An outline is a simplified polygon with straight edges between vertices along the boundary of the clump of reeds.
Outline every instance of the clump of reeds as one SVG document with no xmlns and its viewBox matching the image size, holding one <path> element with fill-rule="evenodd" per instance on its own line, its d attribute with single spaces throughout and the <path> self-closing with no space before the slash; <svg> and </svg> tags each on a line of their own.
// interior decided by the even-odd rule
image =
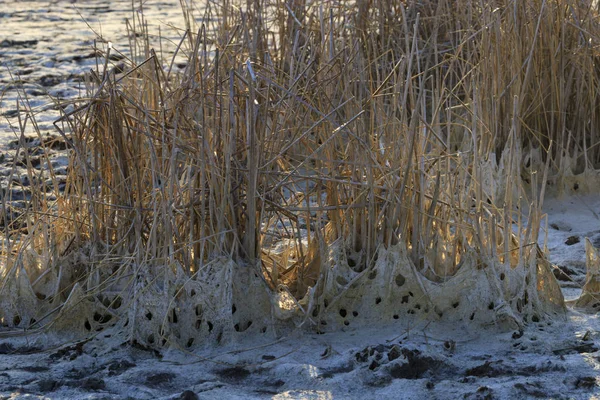
<svg viewBox="0 0 600 400">
<path fill-rule="evenodd" d="M 54 280 L 65 289 L 58 303 L 64 301 L 75 281 L 93 296 L 108 291 L 134 305 L 140 294 L 133 289 L 140 274 L 153 282 L 166 275 L 201 280 L 212 262 L 222 256 L 246 267 L 244 274 L 263 281 L 267 291 L 286 294 L 291 308 L 306 306 L 300 299 L 320 283 L 329 245 L 342 240 L 357 272 L 370 269 L 380 249 L 401 243 L 422 279 L 445 283 L 463 266 L 463 255 L 471 251 L 512 268 L 527 268 L 536 283 L 537 241 L 545 183 L 560 176 L 566 162 L 577 173 L 600 165 L 597 127 L 600 120 L 596 102 L 600 73 L 596 64 L 600 26 L 590 1 L 426 1 L 286 2 L 259 0 L 237 7 L 231 2 L 205 8 L 205 23 L 197 27 L 190 17 L 177 51 L 188 59 L 184 73 L 177 73 L 150 48 L 147 34 L 133 37 L 127 72 L 117 75 L 108 67 L 87 77 L 91 100 L 57 124 L 73 145 L 67 188 L 49 213 L 41 202 L 32 214 L 28 238 L 15 253 L 22 254 L 25 248 L 44 255 L 42 268 L 58 271 L 62 259 L 75 252 L 85 252 L 85 274 L 69 273 L 70 283 L 58 273 Z M 9 258 L 8 267 L 16 271 L 21 255 Z M 539 165 L 521 164 L 538 153 Z M 170 301 L 187 289 L 181 282 Z M 523 206 L 529 217 L 522 223 Z"/>
</svg>

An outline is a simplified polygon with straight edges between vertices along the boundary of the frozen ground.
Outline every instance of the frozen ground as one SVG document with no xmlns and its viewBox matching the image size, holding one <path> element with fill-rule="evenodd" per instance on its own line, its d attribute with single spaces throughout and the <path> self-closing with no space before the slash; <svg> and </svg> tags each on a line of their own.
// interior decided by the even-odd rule
<svg viewBox="0 0 600 400">
<path fill-rule="evenodd" d="M 521 399 L 528 398 L 587 399 L 600 398 L 598 371 L 600 367 L 600 322 L 597 316 L 584 314 L 570 309 L 566 321 L 531 325 L 521 332 L 498 333 L 457 325 L 449 326 L 421 324 L 407 327 L 401 321 L 394 325 L 319 335 L 299 332 L 269 341 L 244 341 L 189 353 L 176 349 L 155 353 L 122 343 L 104 333 L 88 342 L 64 343 L 52 336 L 0 340 L 0 398 L 101 399 L 235 399 L 296 399 L 365 399 Z"/>
<path fill-rule="evenodd" d="M 484 330 L 459 324 L 450 325 L 430 324 L 424 321 L 408 327 L 402 320 L 385 326 L 344 330 L 334 334 L 317 334 L 300 331 L 280 337 L 253 339 L 188 352 L 174 347 L 159 353 L 127 344 L 106 330 L 88 342 L 74 342 L 48 335 L 11 338 L 0 332 L 0 399 L 27 398 L 71 399 L 297 399 L 527 399 L 600 399 L 600 320 L 597 315 L 583 313 L 569 306 L 567 320 L 532 324 L 522 331 L 500 333 L 494 329 Z M 547 200 L 548 224 L 547 246 L 567 299 L 577 298 L 585 276 L 585 236 L 597 245 L 600 238 L 600 197 L 573 197 Z"/>
<path fill-rule="evenodd" d="M 432 325 L 425 322 L 407 327 L 401 320 L 395 324 L 320 335 L 301 332 L 268 340 L 251 339 L 187 353 L 178 349 L 157 353 L 126 345 L 106 332 L 87 342 L 76 343 L 52 336 L 7 338 L 6 332 L 0 332 L 0 399 L 27 398 L 71 399 L 233 399 L 237 398 L 310 399 L 521 399 L 528 398 L 589 399 L 600 398 L 600 322 L 597 315 L 584 314 L 569 307 L 567 320 L 528 326 L 523 332 L 499 333 L 493 330 L 484 331 L 458 325 L 450 326 Z M 131 16 L 130 1 L 55 1 L 14 1 L 0 9 L 0 129 L 0 152 L 18 135 L 17 98 L 26 95 L 32 108 L 39 111 L 37 117 L 42 133 L 52 132 L 52 122 L 58 115 L 47 94 L 67 99 L 79 95 L 84 71 L 95 66 L 93 51 L 93 34 L 82 18 L 125 53 L 128 40 L 123 29 L 123 19 Z M 600 197 L 573 197 L 547 200 L 545 210 L 548 214 L 548 238 L 546 245 L 567 300 L 578 298 L 585 275 L 585 236 L 600 248 Z M 151 29 L 156 33 L 158 22 L 181 22 L 179 2 L 174 0 L 143 2 Z M 544 235 L 540 235 L 540 244 L 544 246 Z"/>
</svg>

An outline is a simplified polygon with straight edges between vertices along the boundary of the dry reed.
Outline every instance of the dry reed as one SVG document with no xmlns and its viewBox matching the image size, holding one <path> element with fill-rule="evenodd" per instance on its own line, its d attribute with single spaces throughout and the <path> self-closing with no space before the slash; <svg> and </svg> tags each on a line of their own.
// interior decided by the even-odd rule
<svg viewBox="0 0 600 400">
<path fill-rule="evenodd" d="M 372 269 L 380 250 L 401 244 L 422 279 L 443 284 L 457 274 L 465 263 L 464 255 L 474 251 L 481 260 L 529 270 L 534 278 L 541 255 L 536 247 L 545 184 L 557 185 L 569 168 L 574 175 L 600 167 L 598 92 L 600 74 L 597 63 L 600 28 L 592 2 L 563 0 L 431 1 L 384 1 L 328 2 L 258 0 L 236 7 L 231 1 L 207 4 L 199 27 L 184 4 L 186 31 L 177 51 L 188 59 L 184 73 L 175 73 L 171 60 L 161 60 L 151 48 L 142 20 L 127 25 L 143 34 L 132 35 L 128 71 L 117 75 L 107 62 L 87 77 L 90 100 L 55 124 L 72 144 L 67 186 L 54 205 L 33 195 L 26 238 L 15 243 L 6 226 L 4 287 L 8 287 L 27 254 L 34 253 L 38 269 L 26 268 L 34 292 L 44 291 L 45 313 L 56 313 L 76 285 L 89 296 L 101 299 L 110 292 L 107 310 L 121 300 L 133 307 L 140 294 L 134 285 L 140 275 L 159 282 L 166 273 L 200 281 L 215 259 L 229 258 L 263 281 L 266 292 L 288 292 L 289 309 L 309 307 L 302 299 L 320 285 L 331 245 L 342 242 L 351 268 L 359 274 Z M 82 270 L 62 274 L 69 256 Z M 48 287 L 38 278 L 48 270 L 57 276 Z M 170 303 L 183 291 L 184 283 L 171 292 Z M 166 308 L 170 321 L 176 320 L 174 308 Z M 3 323 L 15 325 L 6 311 Z M 34 326 L 46 326 L 52 317 Z"/>
</svg>

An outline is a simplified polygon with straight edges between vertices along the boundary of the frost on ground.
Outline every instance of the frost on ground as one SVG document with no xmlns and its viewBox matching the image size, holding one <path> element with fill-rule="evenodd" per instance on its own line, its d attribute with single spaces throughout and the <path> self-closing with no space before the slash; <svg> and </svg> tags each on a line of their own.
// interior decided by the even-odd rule
<svg viewBox="0 0 600 400">
<path fill-rule="evenodd" d="M 402 319 L 379 327 L 359 328 L 348 327 L 337 333 L 315 334 L 300 330 L 279 338 L 254 338 L 189 352 L 175 347 L 160 353 L 140 346 L 123 343 L 107 329 L 89 341 L 75 342 L 48 335 L 0 339 L 0 398 L 103 399 L 173 399 L 264 398 L 283 399 L 296 398 L 319 399 L 350 398 L 455 399 L 486 399 L 539 398 L 574 399 L 600 398 L 600 321 L 597 315 L 575 309 L 572 305 L 585 281 L 585 237 L 597 247 L 600 240 L 600 198 L 573 196 L 568 198 L 547 200 L 545 210 L 548 214 L 547 241 L 544 232 L 540 235 L 540 246 L 546 245 L 569 307 L 566 321 L 531 323 L 522 330 L 503 333 L 493 327 L 483 330 L 460 323 L 445 325 L 421 321 L 408 326 Z"/>
<path fill-rule="evenodd" d="M 598 347 L 600 324 L 597 317 L 570 311 L 568 322 L 528 326 L 525 330 L 502 334 L 492 331 L 477 331 L 458 326 L 403 326 L 401 322 L 384 328 L 355 330 L 331 334 L 297 334 L 272 341 L 249 341 L 188 353 L 173 349 L 160 354 L 116 342 L 102 335 L 88 342 L 61 344 L 57 338 L 43 337 L 3 341 L 0 350 L 3 354 L 0 376 L 0 394 L 5 398 L 88 398 L 92 399 L 217 398 L 313 398 L 317 399 L 344 398 L 440 398 L 490 399 L 495 398 L 591 398 L 598 390 L 597 370 L 600 366 Z"/>
</svg>

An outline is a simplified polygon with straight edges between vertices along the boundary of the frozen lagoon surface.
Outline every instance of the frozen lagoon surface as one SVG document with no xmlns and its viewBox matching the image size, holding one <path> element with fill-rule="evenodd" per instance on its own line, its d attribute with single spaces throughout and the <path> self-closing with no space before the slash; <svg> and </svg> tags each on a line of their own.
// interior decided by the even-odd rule
<svg viewBox="0 0 600 400">
<path fill-rule="evenodd" d="M 56 0 L 40 1 L 21 0 L 0 3 L 0 150 L 8 141 L 17 139 L 21 131 L 17 116 L 20 112 L 16 103 L 26 104 L 33 111 L 42 134 L 54 131 L 53 122 L 61 115 L 49 95 L 60 100 L 86 96 L 84 73 L 97 68 L 94 41 L 99 50 L 106 50 L 107 42 L 113 46 L 110 64 L 117 67 L 121 57 L 130 55 L 130 41 L 126 27 L 125 19 L 139 27 L 140 15 L 139 8 L 134 13 L 131 0 Z M 143 14 L 148 26 L 151 44 L 159 52 L 162 47 L 164 58 L 170 60 L 179 40 L 183 23 L 182 11 L 178 0 L 143 0 Z M 29 121 L 24 131 L 32 135 L 34 131 Z M 163 40 L 159 41 L 159 28 Z M 140 2 L 135 1 L 138 8 Z"/>
<path fill-rule="evenodd" d="M 352 328 L 333 334 L 318 335 L 299 331 L 287 336 L 267 340 L 261 338 L 188 352 L 170 348 L 159 354 L 125 345 L 105 331 L 88 342 L 74 343 L 52 336 L 5 338 L 0 331 L 0 399 L 34 398 L 45 399 L 355 399 L 521 399 L 529 398 L 578 399 L 600 399 L 600 322 L 597 315 L 582 313 L 569 307 L 566 322 L 556 321 L 546 325 L 531 325 L 522 332 L 499 333 L 456 324 L 449 326 L 421 323 L 409 327 L 401 320 L 384 328 Z M 7 151 L 7 143 L 20 136 L 17 102 L 27 103 L 34 112 L 41 134 L 56 134 L 52 123 L 60 115 L 49 95 L 69 100 L 85 94 L 83 73 L 96 67 L 94 48 L 95 32 L 113 45 L 114 49 L 128 55 L 129 42 L 124 25 L 125 18 L 138 18 L 129 1 L 56 1 L 20 1 L 3 4 L 0 14 L 0 152 Z M 547 241 L 543 231 L 538 242 L 547 248 L 550 259 L 562 271 L 557 273 L 566 301 L 578 298 L 585 276 L 585 236 L 600 248 L 600 199 L 597 195 L 546 199 L 544 210 L 547 214 Z M 155 48 L 159 48 L 158 26 L 162 26 L 162 48 L 167 57 L 174 52 L 179 32 L 167 24 L 182 26 L 179 1 L 144 1 L 144 11 Z M 34 133 L 28 120 L 24 133 Z"/>
</svg>

